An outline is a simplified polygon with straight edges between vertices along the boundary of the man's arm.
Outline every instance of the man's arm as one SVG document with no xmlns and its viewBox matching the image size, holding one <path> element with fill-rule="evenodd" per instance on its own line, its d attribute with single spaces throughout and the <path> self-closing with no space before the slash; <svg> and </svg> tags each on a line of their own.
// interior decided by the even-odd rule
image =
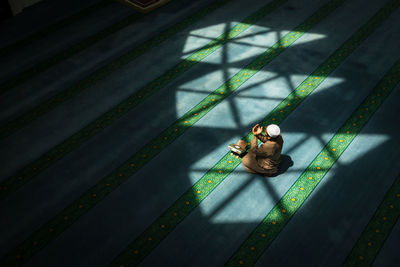
<svg viewBox="0 0 400 267">
<path fill-rule="evenodd" d="M 260 141 L 264 143 L 268 140 L 267 137 L 261 134 L 259 134 L 255 136 L 260 140 Z"/>
<path fill-rule="evenodd" d="M 265 152 L 262 152 L 258 147 L 257 141 L 257 137 L 255 135 L 251 142 L 251 148 L 250 150 L 254 153 L 259 156 L 264 156 L 265 158 Z"/>
<path fill-rule="evenodd" d="M 252 128 L 252 132 L 256 138 L 257 137 L 261 142 L 265 143 L 268 140 L 266 136 L 262 135 L 263 127 L 262 127 L 258 124 L 257 124 Z"/>
</svg>

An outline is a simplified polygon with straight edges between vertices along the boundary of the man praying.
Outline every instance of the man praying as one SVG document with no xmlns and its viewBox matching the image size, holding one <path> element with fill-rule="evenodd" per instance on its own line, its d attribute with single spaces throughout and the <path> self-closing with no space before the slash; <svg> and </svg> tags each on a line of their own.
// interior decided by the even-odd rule
<svg viewBox="0 0 400 267">
<path fill-rule="evenodd" d="M 246 155 L 242 158 L 242 162 L 244 167 L 247 172 L 252 173 L 257 173 L 262 175 L 266 177 L 273 176 L 278 172 L 278 167 L 280 163 L 281 158 L 281 154 L 283 143 L 283 139 L 281 135 L 279 126 L 274 124 L 268 125 L 265 130 L 264 135 L 262 133 L 264 128 L 257 124 L 252 128 L 252 133 L 255 135 L 251 142 L 251 147 Z M 263 143 L 258 147 L 257 140 L 259 140 Z"/>
</svg>

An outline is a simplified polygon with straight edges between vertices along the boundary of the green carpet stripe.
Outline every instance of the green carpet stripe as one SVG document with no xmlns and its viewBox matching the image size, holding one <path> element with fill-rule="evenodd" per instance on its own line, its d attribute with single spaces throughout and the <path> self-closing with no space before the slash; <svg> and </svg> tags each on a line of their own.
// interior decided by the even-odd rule
<svg viewBox="0 0 400 267">
<path fill-rule="evenodd" d="M 17 41 L 11 44 L 0 49 L 0 57 L 4 56 L 11 53 L 15 52 L 16 50 L 28 45 L 33 42 L 37 41 L 71 24 L 75 23 L 79 20 L 84 18 L 100 9 L 104 8 L 114 2 L 110 0 L 104 0 L 89 7 L 82 10 L 77 13 L 70 16 L 48 27 L 37 32 L 32 34 L 25 38 Z"/>
<path fill-rule="evenodd" d="M 0 183 L 0 199 L 4 199 L 9 193 L 15 191 L 52 164 L 100 132 L 119 118 L 138 105 L 153 94 L 181 75 L 191 67 L 224 45 L 228 40 L 237 36 L 263 17 L 277 8 L 288 0 L 275 0 L 248 17 L 243 22 L 236 25 L 228 32 L 218 37 L 171 69 L 155 80 L 151 82 L 137 92 L 131 95 L 115 107 L 103 114 L 92 122 L 87 125 L 82 129 L 45 153 L 39 158 L 18 171 L 15 175 L 9 177 Z M 126 64 L 139 54 L 144 52 L 152 44 L 146 44 L 139 49 L 134 51 L 131 55 L 125 55 L 119 60 L 102 69 L 73 87 L 50 99 L 42 104 L 31 112 L 27 113 L 15 121 L 12 122 L 0 129 L 0 139 L 9 135 L 23 126 L 27 123 L 48 112 L 59 104 L 88 87 L 101 78 L 110 73 L 123 64 Z M 201 11 L 195 16 L 190 17 L 193 19 L 199 19 L 227 1 L 225 0 L 216 3 Z M 181 24 L 168 32 L 154 40 L 163 40 L 179 29 L 183 29 L 186 24 Z M 301 36 L 300 32 L 297 36 Z"/>
<path fill-rule="evenodd" d="M 289 221 L 310 195 L 333 165 L 347 148 L 364 126 L 384 101 L 396 85 L 400 80 L 400 59 L 396 63 L 353 113 L 306 169 L 291 187 L 243 243 L 226 264 L 226 266 L 252 266 L 269 246 Z"/>
<path fill-rule="evenodd" d="M 203 101 L 165 130 L 157 137 L 147 144 L 130 158 L 121 166 L 116 169 L 77 199 L 37 231 L 15 248 L 0 261 L 0 265 L 5 264 L 12 266 L 18 265 L 31 257 L 39 250 L 54 239 L 77 220 L 109 194 L 118 187 L 160 152 L 164 148 L 170 144 L 192 125 L 219 103 L 228 95 L 228 91 L 232 92 L 233 88 L 237 89 L 243 82 L 242 78 L 246 80 L 250 78 L 250 72 L 254 75 L 257 69 L 259 70 L 290 45 L 304 33 L 299 30 L 306 31 L 338 7 L 345 0 L 333 0 L 320 9 L 291 32 L 286 35 L 272 47 L 268 49 L 254 61 L 221 86 L 212 94 L 205 98 Z M 186 209 L 193 209 L 193 203 L 190 197 L 188 205 L 184 204 Z M 319 84 L 317 80 L 312 79 L 313 84 Z M 195 187 L 204 182 L 203 178 Z M 176 205 L 181 205 L 180 202 Z"/>
<path fill-rule="evenodd" d="M 391 232 L 400 215 L 400 177 L 399 175 L 386 194 L 383 200 L 358 240 L 351 252 L 348 256 L 343 266 L 371 266 L 375 258 L 378 254 L 384 243 Z"/>
<path fill-rule="evenodd" d="M 228 153 L 220 160 L 205 174 L 186 192 L 158 218 L 141 234 L 137 238 L 132 244 L 113 261 L 112 266 L 117 266 L 121 265 L 128 266 L 134 265 L 140 262 L 195 208 L 242 162 L 232 156 Z M 261 122 L 262 125 L 267 125 L 271 123 L 280 124 L 294 109 L 298 107 L 303 100 L 342 62 L 343 62 L 356 47 L 371 34 L 373 30 L 379 26 L 388 14 L 387 10 L 395 6 L 387 5 L 362 27 L 323 63 L 306 79 Z M 248 142 L 253 138 L 250 132 L 244 139 Z"/>
</svg>

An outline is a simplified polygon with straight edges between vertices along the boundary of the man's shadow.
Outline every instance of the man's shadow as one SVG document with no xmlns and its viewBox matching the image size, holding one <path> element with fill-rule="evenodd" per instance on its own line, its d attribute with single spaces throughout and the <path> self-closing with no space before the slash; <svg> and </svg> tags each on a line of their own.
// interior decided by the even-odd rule
<svg viewBox="0 0 400 267">
<path fill-rule="evenodd" d="M 294 164 L 290 156 L 282 154 L 281 157 L 281 161 L 278 167 L 278 171 L 277 173 L 273 175 L 270 175 L 266 178 L 271 178 L 276 177 L 284 173 Z"/>
<path fill-rule="evenodd" d="M 289 155 L 286 155 L 282 154 L 281 157 L 281 162 L 278 168 L 278 171 L 276 175 L 274 176 L 277 176 L 286 172 L 289 168 L 293 166 L 294 163 Z"/>
</svg>

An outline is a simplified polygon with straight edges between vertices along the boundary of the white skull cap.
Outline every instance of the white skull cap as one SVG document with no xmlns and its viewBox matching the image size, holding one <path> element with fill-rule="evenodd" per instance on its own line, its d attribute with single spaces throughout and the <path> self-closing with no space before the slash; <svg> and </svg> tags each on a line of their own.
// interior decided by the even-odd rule
<svg viewBox="0 0 400 267">
<path fill-rule="evenodd" d="M 270 124 L 272 125 L 268 125 L 267 130 L 268 135 L 273 138 L 275 138 L 279 136 L 280 134 L 280 130 L 279 126 L 275 124 Z"/>
</svg>

